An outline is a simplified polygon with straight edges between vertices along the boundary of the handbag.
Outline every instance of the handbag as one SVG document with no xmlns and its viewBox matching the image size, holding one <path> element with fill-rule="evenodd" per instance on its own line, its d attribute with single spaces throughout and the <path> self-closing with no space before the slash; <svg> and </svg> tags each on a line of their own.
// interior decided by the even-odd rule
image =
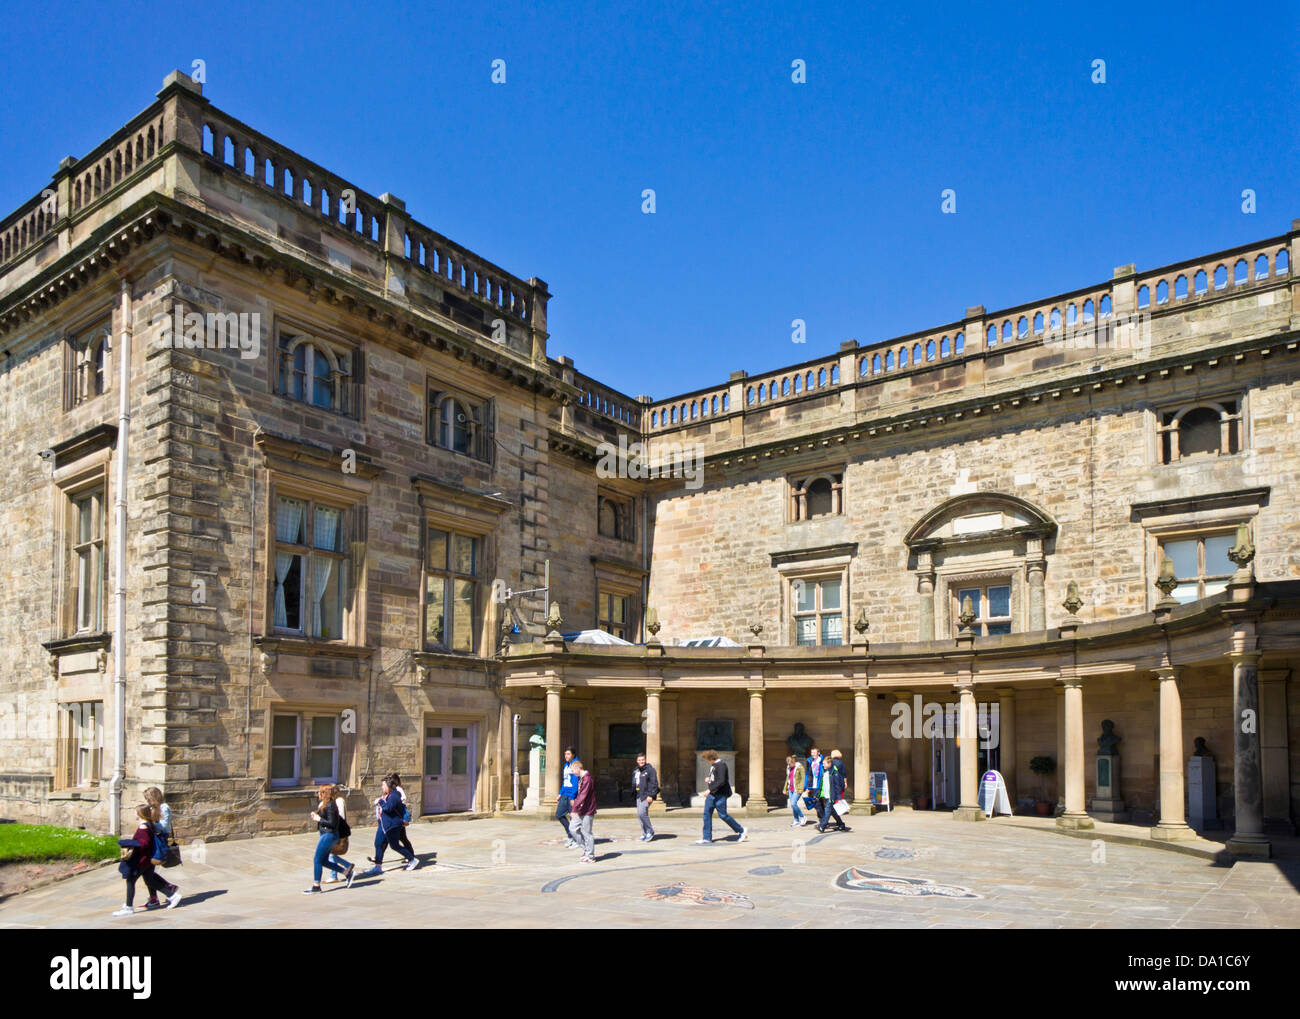
<svg viewBox="0 0 1300 1019">
<path fill-rule="evenodd" d="M 349 848 L 349 838 L 345 837 L 339 839 L 335 844 L 330 851 L 332 855 L 343 857 L 347 852 Z"/>
<path fill-rule="evenodd" d="M 171 868 L 180 865 L 182 861 L 179 843 L 175 839 L 173 834 L 169 833 L 167 837 L 167 842 L 164 856 L 162 862 L 163 868 Z"/>
<path fill-rule="evenodd" d="M 817 808 L 817 799 L 809 792 L 804 798 L 804 804 L 807 809 L 814 810 Z"/>
</svg>

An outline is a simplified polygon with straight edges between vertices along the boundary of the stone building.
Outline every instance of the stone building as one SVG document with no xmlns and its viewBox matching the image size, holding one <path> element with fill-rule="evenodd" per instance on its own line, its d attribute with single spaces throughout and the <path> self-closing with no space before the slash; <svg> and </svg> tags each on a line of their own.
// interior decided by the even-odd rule
<svg viewBox="0 0 1300 1019">
<path fill-rule="evenodd" d="M 1294 418 L 1300 399 L 1295 259 L 1300 230 L 1147 272 L 1123 265 L 1105 282 L 994 312 L 975 306 L 943 326 L 887 341 L 842 344 L 838 353 L 659 401 L 617 393 L 548 351 L 546 283 L 516 276 L 417 222 L 393 194 L 372 195 L 215 108 L 186 76 L 174 72 L 151 105 L 82 159 L 64 159 L 49 187 L 0 223 L 0 434 L 11 453 L 1 468 L 0 812 L 20 818 L 105 828 L 152 783 L 166 788 L 184 836 L 219 837 L 305 828 L 309 786 L 338 780 L 360 809 L 386 771 L 402 772 L 415 813 L 516 810 L 528 782 L 554 803 L 560 746 L 573 743 L 596 772 L 602 802 L 627 802 L 631 756 L 644 745 L 673 804 L 694 795 L 702 743 L 734 756 L 736 789 L 754 813 L 776 804 L 796 722 L 824 750 L 842 748 L 859 801 L 873 771 L 886 776 L 894 804 L 942 807 L 975 819 L 978 775 L 998 768 L 1018 804 L 1055 803 L 1061 825 L 1128 817 L 1171 839 L 1184 836 L 1187 762 L 1201 736 L 1217 764 L 1210 800 L 1242 853 L 1267 853 L 1269 829 L 1290 831 L 1297 807 L 1300 528 Z M 543 775 L 527 775 L 527 738 L 540 724 L 552 749 Z M 1093 748 L 1104 719 L 1121 739 L 1117 756 Z M 1053 775 L 1030 770 L 1036 757 L 1059 764 Z"/>
</svg>

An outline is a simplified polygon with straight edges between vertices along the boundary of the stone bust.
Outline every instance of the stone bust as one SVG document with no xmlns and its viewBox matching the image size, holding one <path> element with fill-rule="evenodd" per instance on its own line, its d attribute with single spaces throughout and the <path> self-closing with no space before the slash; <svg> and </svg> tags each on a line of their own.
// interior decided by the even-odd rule
<svg viewBox="0 0 1300 1019">
<path fill-rule="evenodd" d="M 798 757 L 806 758 L 813 744 L 813 738 L 806 732 L 804 723 L 796 722 L 793 731 L 787 740 L 787 744 L 793 754 Z"/>
<path fill-rule="evenodd" d="M 1207 748 L 1205 737 L 1196 737 L 1194 741 L 1194 747 L 1193 756 L 1200 757 L 1211 757 L 1213 753 Z"/>
<path fill-rule="evenodd" d="M 546 743 L 544 735 L 544 726 L 540 724 L 534 725 L 534 732 L 529 738 L 529 746 L 544 747 Z"/>
<path fill-rule="evenodd" d="M 1114 721 L 1107 719 L 1102 721 L 1102 733 L 1097 742 L 1099 755 L 1111 756 L 1117 753 L 1116 748 L 1121 739 L 1114 731 Z"/>
</svg>

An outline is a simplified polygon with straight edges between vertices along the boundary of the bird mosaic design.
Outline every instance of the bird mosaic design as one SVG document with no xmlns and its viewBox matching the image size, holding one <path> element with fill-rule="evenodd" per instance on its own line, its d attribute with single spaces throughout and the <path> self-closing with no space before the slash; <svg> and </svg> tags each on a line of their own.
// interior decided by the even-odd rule
<svg viewBox="0 0 1300 1019">
<path fill-rule="evenodd" d="M 958 885 L 938 883 L 926 878 L 901 877 L 878 874 L 856 867 L 850 867 L 835 878 L 832 885 L 845 890 L 871 891 L 889 894 L 915 897 L 936 895 L 945 897 L 978 899 L 984 897 L 966 888 Z"/>
</svg>

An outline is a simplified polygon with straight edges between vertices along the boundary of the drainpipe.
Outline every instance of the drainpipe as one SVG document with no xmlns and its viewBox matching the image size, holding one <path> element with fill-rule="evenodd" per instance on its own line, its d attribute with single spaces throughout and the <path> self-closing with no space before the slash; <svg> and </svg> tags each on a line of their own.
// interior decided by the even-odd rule
<svg viewBox="0 0 1300 1019">
<path fill-rule="evenodd" d="M 128 463 L 130 408 L 131 340 L 131 299 L 129 282 L 123 278 L 121 282 L 119 307 L 120 313 L 119 403 L 115 493 L 115 529 L 113 547 L 114 589 L 114 627 L 112 640 L 114 663 L 114 770 L 110 786 L 110 830 L 113 835 L 121 835 L 121 810 L 126 771 L 125 759 L 126 737 L 126 655 L 125 650 L 126 628 L 126 560 Z"/>
</svg>

